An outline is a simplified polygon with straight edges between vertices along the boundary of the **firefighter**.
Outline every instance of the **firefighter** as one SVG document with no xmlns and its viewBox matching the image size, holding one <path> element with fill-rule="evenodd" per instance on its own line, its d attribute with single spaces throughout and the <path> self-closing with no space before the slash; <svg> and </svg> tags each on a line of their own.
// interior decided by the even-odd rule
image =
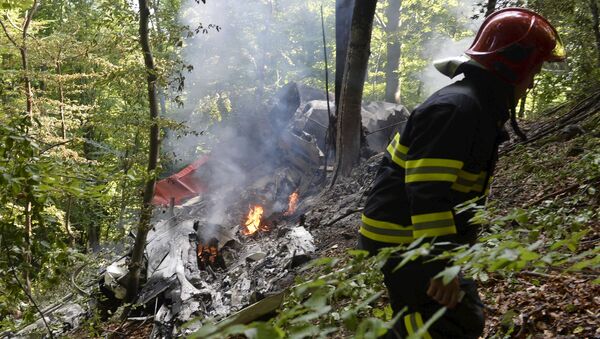
<svg viewBox="0 0 600 339">
<path fill-rule="evenodd" d="M 387 148 L 365 206 L 359 238 L 359 247 L 373 254 L 382 248 L 411 243 L 417 239 L 437 244 L 434 248 L 448 249 L 459 245 L 475 243 L 478 227 L 469 223 L 473 212 L 456 213 L 454 207 L 467 201 L 483 202 L 487 193 L 497 157 L 498 145 L 509 137 L 503 126 L 510 119 L 516 133 L 522 135 L 515 121 L 515 104 L 532 85 L 534 75 L 540 71 L 543 63 L 561 61 L 566 57 L 558 33 L 546 19 L 533 11 L 521 8 L 506 8 L 492 13 L 482 24 L 471 46 L 462 57 L 446 60 L 435 65 L 438 70 L 451 78 L 462 73 L 464 78 L 436 92 L 413 111 L 402 132 L 397 134 Z M 474 282 L 459 275 L 446 285 L 434 277 L 446 267 L 447 262 L 416 259 L 395 271 L 400 259 L 392 256 L 382 269 L 394 315 L 407 308 L 387 335 L 391 338 L 405 337 L 413 333 L 437 311 L 444 306 L 448 309 L 428 330 L 425 338 L 478 338 L 482 333 L 484 325 L 483 307 Z"/>
</svg>

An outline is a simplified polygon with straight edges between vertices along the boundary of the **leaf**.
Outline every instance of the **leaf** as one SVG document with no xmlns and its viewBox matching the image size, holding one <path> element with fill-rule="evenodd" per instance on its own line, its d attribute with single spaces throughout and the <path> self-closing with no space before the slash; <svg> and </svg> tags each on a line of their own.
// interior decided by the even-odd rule
<svg viewBox="0 0 600 339">
<path fill-rule="evenodd" d="M 300 339 L 309 337 L 313 337 L 319 334 L 322 331 L 319 327 L 309 323 L 305 323 L 303 324 L 295 325 L 290 328 L 288 332 L 289 339 Z"/>
<path fill-rule="evenodd" d="M 315 309 L 314 312 L 312 312 L 305 314 L 290 321 L 291 324 L 295 324 L 304 322 L 308 322 L 312 320 L 314 320 L 331 311 L 332 307 L 328 305 Z"/>
<path fill-rule="evenodd" d="M 585 329 L 581 326 L 576 327 L 573 331 L 573 334 L 578 334 L 583 332 L 584 330 Z"/>
<path fill-rule="evenodd" d="M 251 339 L 268 339 L 283 338 L 284 333 L 279 329 L 275 328 L 268 323 L 260 322 L 256 322 L 249 325 L 253 328 L 248 329 L 243 332 L 244 335 Z M 237 333 L 226 333 L 229 334 L 239 334 Z"/>
<path fill-rule="evenodd" d="M 518 313 L 511 309 L 510 309 L 503 315 L 501 321 L 501 325 L 506 328 L 513 328 L 514 326 L 514 320 L 518 315 Z"/>
<path fill-rule="evenodd" d="M 385 322 L 379 319 L 375 318 L 367 318 L 362 320 L 358 326 L 354 337 L 358 339 L 374 339 L 378 338 L 383 335 L 387 332 L 387 328 Z"/>
<path fill-rule="evenodd" d="M 440 318 L 442 317 L 447 310 L 447 308 L 446 307 L 442 307 L 428 319 L 422 327 L 420 327 L 416 333 L 410 335 L 407 339 L 412 339 L 423 338 L 426 334 L 429 328 L 434 323 Z"/>
<path fill-rule="evenodd" d="M 452 266 L 446 268 L 442 271 L 437 274 L 434 278 L 437 279 L 442 278 L 443 283 L 444 285 L 448 285 L 460 272 L 461 267 L 459 266 Z"/>
</svg>

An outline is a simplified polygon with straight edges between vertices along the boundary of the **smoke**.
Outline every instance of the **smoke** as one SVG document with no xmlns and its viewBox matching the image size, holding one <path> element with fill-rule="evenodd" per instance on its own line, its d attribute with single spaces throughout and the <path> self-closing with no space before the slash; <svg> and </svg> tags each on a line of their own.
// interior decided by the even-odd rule
<svg viewBox="0 0 600 339">
<path fill-rule="evenodd" d="M 462 29 L 468 31 L 472 32 L 472 36 L 457 40 L 452 39 L 450 36 L 439 33 L 436 37 L 428 42 L 424 47 L 423 58 L 434 61 L 440 59 L 462 55 L 465 50 L 469 48 L 478 29 L 483 20 L 482 18 L 472 19 L 475 14 L 479 12 L 479 0 L 471 0 L 467 1 L 460 1 L 456 7 L 450 7 L 449 12 L 455 17 L 456 21 L 462 23 Z M 451 79 L 442 74 L 437 71 L 432 62 L 422 71 L 420 79 L 423 83 L 424 95 L 429 96 L 434 92 L 462 78 L 462 74 L 452 79 Z"/>
<path fill-rule="evenodd" d="M 248 184 L 250 170 L 256 167 L 268 168 L 277 163 L 274 150 L 277 134 L 270 130 L 267 114 L 270 105 L 269 100 L 277 89 L 291 81 L 309 82 L 313 79 L 322 77 L 321 70 L 313 66 L 322 60 L 322 50 L 320 18 L 318 11 L 320 1 L 272 0 L 215 0 L 198 3 L 194 0 L 185 2 L 180 13 L 180 22 L 196 33 L 184 39 L 182 57 L 192 71 L 184 73 L 185 87 L 181 97 L 184 107 L 169 115 L 193 132 L 170 131 L 163 145 L 163 153 L 171 157 L 174 164 L 172 172 L 192 162 L 203 153 L 210 153 L 210 161 L 198 170 L 199 180 L 208 185 L 206 226 L 230 222 L 231 208 L 239 208 L 240 193 Z M 205 235 L 215 230 L 204 228 Z M 333 37 L 333 33 L 328 31 L 329 37 Z"/>
</svg>

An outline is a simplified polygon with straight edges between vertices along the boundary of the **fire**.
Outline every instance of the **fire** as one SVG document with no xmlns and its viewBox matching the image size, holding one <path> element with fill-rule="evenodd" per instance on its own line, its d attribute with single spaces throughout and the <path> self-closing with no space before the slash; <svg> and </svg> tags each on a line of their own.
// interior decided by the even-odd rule
<svg viewBox="0 0 600 339">
<path fill-rule="evenodd" d="M 253 207 L 252 206 L 249 212 L 245 222 L 244 223 L 245 229 L 242 230 L 242 233 L 246 235 L 250 235 L 261 229 L 264 230 L 267 228 L 263 224 L 261 227 L 262 216 L 264 211 L 263 206 L 257 205 Z"/>
<path fill-rule="evenodd" d="M 296 210 L 298 202 L 299 196 L 298 191 L 294 192 L 289 196 L 288 209 L 285 213 L 284 211 L 284 216 L 289 216 L 293 214 Z"/>
</svg>

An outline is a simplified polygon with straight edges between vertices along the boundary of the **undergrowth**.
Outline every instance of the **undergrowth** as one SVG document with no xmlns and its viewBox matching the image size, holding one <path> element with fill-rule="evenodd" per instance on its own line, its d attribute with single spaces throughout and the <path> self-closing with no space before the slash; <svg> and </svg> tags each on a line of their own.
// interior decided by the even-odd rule
<svg viewBox="0 0 600 339">
<path fill-rule="evenodd" d="M 498 170 L 499 192 L 485 208 L 466 204 L 457 209 L 457 213 L 467 209 L 476 209 L 476 217 L 471 221 L 483 225 L 479 243 L 472 246 L 461 246 L 436 256 L 435 245 L 417 240 L 407 248 L 401 246 L 383 250 L 376 256 L 370 257 L 363 251 L 349 250 L 347 258 L 321 258 L 313 261 L 286 295 L 285 301 L 275 317 L 268 321 L 232 326 L 226 322 L 205 324 L 193 337 L 214 338 L 242 334 L 250 338 L 324 338 L 334 334 L 338 337 L 375 338 L 385 333 L 395 321 L 390 308 L 383 300 L 385 295 L 380 268 L 391 255 L 400 255 L 403 263 L 422 257 L 432 260 L 445 259 L 452 264 L 439 275 L 449 280 L 461 272 L 466 276 L 482 282 L 488 281 L 490 274 L 507 278 L 521 271 L 543 272 L 576 273 L 595 277 L 594 284 L 600 284 L 597 272 L 600 267 L 600 249 L 595 244 L 598 238 L 599 194 L 597 187 L 600 177 L 600 141 L 598 127 L 591 125 L 587 134 L 568 141 L 548 140 L 541 146 L 518 147 L 502 160 Z M 432 322 L 444 312 L 443 307 L 415 337 L 419 337 Z M 499 329 L 494 337 L 510 336 L 511 330 Z"/>
</svg>

